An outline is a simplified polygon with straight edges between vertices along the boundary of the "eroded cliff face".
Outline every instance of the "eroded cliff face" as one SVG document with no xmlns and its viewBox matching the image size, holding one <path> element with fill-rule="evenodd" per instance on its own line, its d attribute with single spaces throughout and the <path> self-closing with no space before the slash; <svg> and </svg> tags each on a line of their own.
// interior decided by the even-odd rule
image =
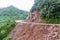
<svg viewBox="0 0 60 40">
<path fill-rule="evenodd" d="M 53 24 L 49 24 L 41 23 L 40 14 L 39 16 L 40 13 L 39 12 L 41 11 L 37 10 L 33 12 L 29 14 L 29 15 L 28 19 L 24 22 L 20 22 L 16 23 L 16 26 L 9 36 L 10 39 L 11 37 L 11 40 L 60 40 L 59 37 L 60 39 L 60 34 L 59 25 Z M 39 22 L 40 22 L 40 23 L 39 24 Z"/>
<path fill-rule="evenodd" d="M 27 18 L 27 21 L 30 22 L 34 22 L 39 23 L 40 21 L 40 24 L 42 20 L 40 18 L 40 10 L 37 9 L 36 11 L 32 12 L 30 12 Z"/>
</svg>

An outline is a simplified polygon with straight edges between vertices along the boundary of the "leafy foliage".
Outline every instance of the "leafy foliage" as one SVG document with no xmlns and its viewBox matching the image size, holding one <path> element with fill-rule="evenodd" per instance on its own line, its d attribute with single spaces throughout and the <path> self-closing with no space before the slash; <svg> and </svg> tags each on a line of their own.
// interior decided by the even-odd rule
<svg viewBox="0 0 60 40">
<path fill-rule="evenodd" d="M 9 7 L 0 9 L 0 40 L 12 40 L 6 36 L 11 32 L 15 25 L 15 21 L 13 20 L 21 20 L 19 19 L 23 20 L 21 19 L 26 19 L 27 15 L 28 12 L 26 11 L 20 10 L 12 6 Z"/>
<path fill-rule="evenodd" d="M 7 19 L 7 17 L 4 21 L 4 19 L 0 19 L 0 40 L 2 40 L 7 37 L 7 35 L 11 32 L 15 25 L 15 21 L 11 19 Z"/>
<path fill-rule="evenodd" d="M 56 18 L 51 18 L 47 19 L 49 18 L 45 18 L 44 17 L 43 22 L 50 24 L 52 23 L 53 24 L 60 24 L 60 19 Z"/>
<path fill-rule="evenodd" d="M 7 37 L 2 40 L 10 40 L 12 39 Z"/>
<path fill-rule="evenodd" d="M 46 0 L 41 9 L 41 11 L 42 15 L 40 15 L 44 18 L 60 18 L 60 1 L 58 0 L 50 0 L 48 1 Z"/>
<path fill-rule="evenodd" d="M 55 19 L 55 17 L 59 17 L 58 14 L 59 16 L 60 6 L 60 0 L 35 0 L 35 3 L 32 8 L 31 11 L 33 11 L 37 9 L 41 9 L 42 11 L 42 16 L 45 17 L 46 16 L 48 18 L 53 16 Z M 57 11 L 58 11 L 58 12 L 57 13 Z"/>
<path fill-rule="evenodd" d="M 36 9 L 40 9 L 40 14 L 43 19 L 48 19 L 46 20 L 48 21 L 45 20 L 47 23 L 47 21 L 51 22 L 52 23 L 51 21 L 53 21 L 53 23 L 59 23 L 60 23 L 60 22 L 58 22 L 59 19 L 60 21 L 60 0 L 35 0 L 35 3 L 32 8 L 31 11 L 35 11 Z M 57 19 L 57 22 L 56 21 Z"/>
<path fill-rule="evenodd" d="M 32 12 L 36 10 L 37 9 L 41 9 L 42 5 L 44 4 L 45 0 L 35 0 L 35 3 L 32 7 L 30 11 Z"/>
</svg>

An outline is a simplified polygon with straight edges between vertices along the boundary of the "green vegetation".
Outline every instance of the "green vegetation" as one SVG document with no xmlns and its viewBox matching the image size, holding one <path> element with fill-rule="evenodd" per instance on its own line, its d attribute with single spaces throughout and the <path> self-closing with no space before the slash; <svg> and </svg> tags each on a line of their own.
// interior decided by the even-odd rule
<svg viewBox="0 0 60 40">
<path fill-rule="evenodd" d="M 53 23 L 51 24 L 57 23 L 55 24 L 60 24 L 60 19 L 56 18 L 52 18 L 48 19 L 49 18 L 45 18 L 44 17 L 43 22 L 50 24 Z"/>
<path fill-rule="evenodd" d="M 11 6 L 4 8 L 0 8 L 0 40 L 9 40 L 11 39 L 7 38 L 8 35 L 12 30 L 15 26 L 15 20 L 21 20 L 26 19 L 26 18 L 28 14 L 28 12 L 26 11 L 20 10 L 12 6 Z"/>
<path fill-rule="evenodd" d="M 7 37 L 2 40 L 10 40 L 12 39 Z"/>
<path fill-rule="evenodd" d="M 12 30 L 15 26 L 15 21 L 13 20 L 21 20 L 26 19 L 26 18 L 28 14 L 28 12 L 26 11 L 20 10 L 12 6 L 11 6 L 4 8 L 0 9 L 0 40 L 9 40 L 11 39 L 7 38 L 7 36 Z"/>
<path fill-rule="evenodd" d="M 9 18 L 3 18 L 1 19 L 0 20 L 0 40 L 2 40 L 6 39 L 7 40 L 9 38 L 6 38 L 7 36 L 12 30 L 15 26 L 15 21 Z"/>
<path fill-rule="evenodd" d="M 42 7 L 41 12 L 42 10 L 41 14 L 42 12 L 42 17 L 47 18 L 60 18 L 60 1 L 58 0 L 50 0 L 48 1 L 46 0 Z"/>
<path fill-rule="evenodd" d="M 0 10 L 0 18 L 4 17 L 2 18 L 6 17 L 13 18 L 11 19 L 17 20 L 21 20 L 26 19 L 26 18 L 28 14 L 28 12 L 26 11 L 20 10 L 16 8 L 13 6 L 8 6 L 10 7 L 2 8 Z"/>
<path fill-rule="evenodd" d="M 40 14 L 43 20 L 47 23 L 60 23 L 59 21 L 60 19 L 60 0 L 35 0 L 35 3 L 32 8 L 31 11 L 33 11 L 37 9 L 40 9 L 40 13 L 42 14 Z M 34 8 L 33 9 L 33 7 L 34 7 Z"/>
</svg>

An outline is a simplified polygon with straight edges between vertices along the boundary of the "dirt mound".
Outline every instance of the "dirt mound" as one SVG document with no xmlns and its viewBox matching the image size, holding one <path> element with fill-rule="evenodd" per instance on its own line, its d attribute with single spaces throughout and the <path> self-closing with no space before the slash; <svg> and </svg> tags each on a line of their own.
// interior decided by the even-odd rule
<svg viewBox="0 0 60 40">
<path fill-rule="evenodd" d="M 18 22 L 15 28 L 12 32 L 9 37 L 12 39 L 10 40 L 58 40 L 59 38 L 58 34 L 59 36 L 58 27 L 57 25 L 50 24 L 52 25 L 40 23 L 32 23 L 28 22 L 30 23 L 26 22 L 21 23 L 23 22 L 19 23 Z"/>
</svg>

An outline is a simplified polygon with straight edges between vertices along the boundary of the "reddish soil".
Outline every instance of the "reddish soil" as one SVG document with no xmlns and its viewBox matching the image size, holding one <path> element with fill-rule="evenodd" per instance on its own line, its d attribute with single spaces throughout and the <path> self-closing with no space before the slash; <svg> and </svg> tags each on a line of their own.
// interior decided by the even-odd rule
<svg viewBox="0 0 60 40">
<path fill-rule="evenodd" d="M 16 26 L 9 36 L 10 39 L 11 37 L 11 40 L 59 40 L 60 37 L 59 32 L 60 34 L 59 27 L 59 26 L 55 24 L 49 24 L 41 23 L 42 21 L 41 20 L 39 14 L 39 10 L 37 10 L 29 14 L 29 17 L 28 18 L 25 22 L 21 21 L 23 22 L 18 22 L 17 21 Z M 40 22 L 40 23 L 39 23 L 39 22 Z"/>
<path fill-rule="evenodd" d="M 51 24 L 47 24 L 39 23 L 25 22 L 20 22 L 18 23 L 17 23 L 16 27 L 14 29 L 11 33 L 9 37 L 12 39 L 10 40 L 59 40 L 59 35 L 58 26 L 54 24 L 55 25 Z"/>
</svg>

